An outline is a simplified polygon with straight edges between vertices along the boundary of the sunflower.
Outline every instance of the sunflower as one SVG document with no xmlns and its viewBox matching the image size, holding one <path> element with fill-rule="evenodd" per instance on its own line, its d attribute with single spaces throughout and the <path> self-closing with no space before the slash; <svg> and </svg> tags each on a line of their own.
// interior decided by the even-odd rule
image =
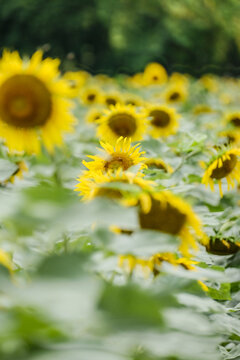
<svg viewBox="0 0 240 360">
<path fill-rule="evenodd" d="M 182 254 L 187 257 L 190 255 L 189 248 L 197 250 L 198 246 L 195 238 L 198 237 L 205 239 L 205 234 L 203 233 L 200 221 L 193 211 L 189 204 L 188 204 L 180 198 L 168 191 L 163 191 L 159 192 L 154 192 L 150 194 L 145 194 L 145 198 L 140 198 L 139 205 L 139 223 L 141 228 L 146 229 L 155 230 L 181 237 L 181 243 L 179 249 Z"/>
<path fill-rule="evenodd" d="M 162 159 L 158 158 L 149 158 L 144 161 L 146 162 L 144 162 L 148 169 L 153 170 L 155 169 L 162 170 L 167 173 L 172 173 L 173 171 L 172 167 L 164 162 Z"/>
<path fill-rule="evenodd" d="M 240 183 L 240 163 L 238 157 L 240 154 L 240 148 L 230 149 L 231 150 L 224 149 L 217 154 L 217 156 L 213 157 L 207 165 L 205 164 L 206 169 L 201 182 L 207 186 L 210 185 L 211 190 L 214 191 L 214 180 L 216 180 L 219 186 L 220 196 L 223 197 L 222 186 L 222 179 L 226 178 L 228 186 L 229 191 L 231 186 L 233 189 L 235 185 L 234 180 Z"/>
<path fill-rule="evenodd" d="M 94 107 L 90 108 L 86 115 L 86 121 L 89 123 L 97 125 L 97 121 L 100 119 L 103 114 L 105 107 L 97 106 L 99 107 Z"/>
<path fill-rule="evenodd" d="M 175 109 L 169 107 L 165 105 L 153 105 L 148 107 L 147 110 L 147 115 L 150 119 L 149 126 L 150 130 L 149 131 L 152 137 L 157 138 L 163 136 L 165 137 L 170 135 L 175 134 L 178 128 L 178 121 L 179 116 L 176 112 Z"/>
<path fill-rule="evenodd" d="M 80 90 L 85 84 L 87 80 L 90 75 L 85 71 L 67 71 L 63 76 L 63 78 L 67 80 L 69 83 L 69 85 L 73 91 L 72 90 L 73 94 L 74 97 L 78 96 Z"/>
<path fill-rule="evenodd" d="M 143 84 L 147 86 L 149 85 L 158 84 L 156 85 L 161 85 L 167 82 L 168 78 L 168 77 L 167 73 L 165 69 L 161 64 L 155 63 L 149 63 L 144 70 L 143 77 L 142 75 L 143 83 Z"/>
<path fill-rule="evenodd" d="M 126 205 L 130 206 L 135 205 L 136 193 L 141 193 L 142 190 L 149 191 L 151 190 L 154 183 L 151 181 L 143 179 L 143 174 L 140 173 L 136 174 L 128 172 L 122 172 L 120 168 L 116 172 L 108 171 L 105 175 L 101 172 L 85 172 L 77 179 L 78 183 L 75 188 L 75 191 L 79 192 L 79 194 L 83 200 L 91 200 L 97 197 L 105 197 L 113 199 L 122 201 Z M 119 188 L 119 183 L 126 184 L 126 189 L 125 187 Z M 125 197 L 126 195 L 126 201 L 124 197 Z"/>
<path fill-rule="evenodd" d="M 126 269 L 130 274 L 135 269 L 139 267 L 143 270 L 144 274 L 149 275 L 152 273 L 155 276 L 159 275 L 159 269 L 164 262 L 168 263 L 175 266 L 180 266 L 187 270 L 194 270 L 196 269 L 194 265 L 198 263 L 197 262 L 184 257 L 179 258 L 176 254 L 168 252 L 163 253 L 159 253 L 155 254 L 149 258 L 143 258 L 137 257 L 133 255 L 120 255 L 118 265 L 122 268 Z"/>
<path fill-rule="evenodd" d="M 118 104 L 122 104 L 122 99 L 120 94 L 116 92 L 110 92 L 112 93 L 105 94 L 103 97 L 103 103 L 108 107 L 112 106 L 116 106 Z"/>
<path fill-rule="evenodd" d="M 124 104 L 127 105 L 137 106 L 137 107 L 139 106 L 143 106 L 144 104 L 144 102 L 142 98 L 134 94 L 130 93 L 124 95 Z"/>
<path fill-rule="evenodd" d="M 80 98 L 83 104 L 88 106 L 102 103 L 102 99 L 103 97 L 101 91 L 96 87 L 87 87 L 83 89 L 80 94 Z"/>
<path fill-rule="evenodd" d="M 176 85 L 171 85 L 168 89 L 165 94 L 165 101 L 168 103 L 180 103 L 185 101 L 187 97 L 187 92 L 186 87 L 179 83 L 174 84 Z"/>
<path fill-rule="evenodd" d="M 236 130 L 238 129 L 232 129 L 234 130 L 228 129 L 230 130 L 221 131 L 218 135 L 221 137 L 225 138 L 225 144 L 228 145 L 233 145 L 237 146 L 240 145 L 240 131 Z"/>
<path fill-rule="evenodd" d="M 226 117 L 226 123 L 229 124 L 233 125 L 235 127 L 240 129 L 240 112 L 235 111 L 237 112 L 232 112 L 227 114 Z"/>
<path fill-rule="evenodd" d="M 101 146 L 102 146 L 103 156 L 95 156 L 89 155 L 88 157 L 94 160 L 88 162 L 84 161 L 82 162 L 89 170 L 94 172 L 96 171 L 100 171 L 104 173 L 110 170 L 114 171 L 120 168 L 124 171 L 135 165 L 142 164 L 141 168 L 145 167 L 144 166 L 143 162 L 146 159 L 142 156 L 145 152 L 140 151 L 139 143 L 131 147 L 131 139 L 127 138 L 120 137 L 116 142 L 115 147 L 108 143 L 100 142 Z"/>
<path fill-rule="evenodd" d="M 215 111 L 208 105 L 206 104 L 199 104 L 194 107 L 193 112 L 195 115 L 204 114 L 211 113 Z"/>
<path fill-rule="evenodd" d="M 10 152 L 17 151 L 25 151 L 29 153 L 39 153 L 41 141 L 44 144 L 48 151 L 52 152 L 55 145 L 62 145 L 62 136 L 64 132 L 71 132 L 73 129 L 74 118 L 70 113 L 71 103 L 65 98 L 71 95 L 70 89 L 66 80 L 59 78 L 59 60 L 49 58 L 42 60 L 43 53 L 40 51 L 35 52 L 31 59 L 24 61 L 20 58 L 18 52 L 12 52 L 4 51 L 2 59 L 0 61 L 0 133 L 6 144 Z"/>
<path fill-rule="evenodd" d="M 98 131 L 97 133 L 100 138 L 104 140 L 114 144 L 120 136 L 127 137 L 131 137 L 132 141 L 136 141 L 141 140 L 146 129 L 145 113 L 141 112 L 137 112 L 134 106 L 128 105 L 121 105 L 117 104 L 115 107 L 113 106 L 108 110 L 106 110 L 105 115 L 100 118 L 99 123 Z"/>
<path fill-rule="evenodd" d="M 205 245 L 207 251 L 212 254 L 219 255 L 230 255 L 240 251 L 240 242 L 237 242 L 230 238 L 224 238 L 213 236 L 211 237 L 210 237 L 208 242 Z"/>
<path fill-rule="evenodd" d="M 216 76 L 215 76 L 211 74 L 206 74 L 202 76 L 199 81 L 207 91 L 212 92 L 217 92 L 217 91 L 219 87 Z"/>
</svg>

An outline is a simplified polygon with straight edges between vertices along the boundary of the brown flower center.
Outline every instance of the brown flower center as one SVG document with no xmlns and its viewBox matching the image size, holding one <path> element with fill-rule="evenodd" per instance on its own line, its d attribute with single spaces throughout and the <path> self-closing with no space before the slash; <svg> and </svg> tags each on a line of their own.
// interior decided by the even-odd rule
<svg viewBox="0 0 240 360">
<path fill-rule="evenodd" d="M 230 159 L 228 159 L 224 160 L 222 165 L 219 169 L 218 167 L 213 170 L 211 176 L 211 178 L 216 179 L 220 179 L 225 177 L 230 174 L 235 167 L 237 163 L 237 159 L 236 155 L 232 154 L 230 154 Z"/>
<path fill-rule="evenodd" d="M 236 117 L 238 116 L 234 117 L 231 119 L 231 122 L 234 126 L 239 127 L 240 127 L 240 117 Z"/>
<path fill-rule="evenodd" d="M 115 156 L 111 156 L 113 157 L 106 161 L 104 167 L 105 171 L 111 170 L 115 170 L 119 168 L 123 168 L 121 169 L 125 170 L 129 169 L 133 164 L 133 162 L 128 156 L 122 155 L 117 155 Z"/>
<path fill-rule="evenodd" d="M 169 124 L 170 120 L 170 117 L 168 113 L 162 110 L 152 110 L 149 115 L 151 118 L 152 116 L 151 124 L 156 127 L 164 128 L 165 127 Z"/>
<path fill-rule="evenodd" d="M 159 201 L 152 198 L 152 206 L 150 212 L 146 214 L 140 210 L 139 213 L 139 219 L 141 228 L 146 229 L 156 230 L 174 235 L 178 234 L 184 225 L 186 220 L 186 215 L 182 213 L 176 208 L 167 202 L 166 204 L 163 204 Z"/>
<path fill-rule="evenodd" d="M 151 170 L 157 169 L 165 171 L 163 172 L 167 172 L 167 170 L 166 166 L 163 165 L 163 164 L 152 161 L 153 162 L 148 162 L 145 164 L 149 167 L 147 168 Z"/>
<path fill-rule="evenodd" d="M 109 120 L 109 126 L 114 133 L 118 136 L 128 137 L 133 135 L 136 131 L 137 127 L 135 118 L 131 115 L 123 113 L 118 113 L 120 114 L 113 115 Z"/>
<path fill-rule="evenodd" d="M 15 75 L 5 81 L 0 88 L 0 118 L 6 123 L 10 125 L 22 128 L 31 128 L 44 125 L 47 121 L 50 115 L 51 115 L 52 105 L 51 95 L 45 85 L 39 79 L 32 75 L 22 74 L 24 75 Z"/>
<path fill-rule="evenodd" d="M 240 247 L 235 244 L 234 242 L 226 240 L 222 241 L 222 239 L 218 238 L 211 238 L 206 248 L 208 252 L 217 255 L 228 255 L 233 254 L 239 251 L 240 249 Z"/>
<path fill-rule="evenodd" d="M 169 96 L 169 100 L 174 101 L 178 100 L 180 98 L 180 94 L 179 93 L 175 91 L 176 92 L 174 92 Z"/>
<path fill-rule="evenodd" d="M 97 95 L 92 93 L 88 95 L 87 98 L 87 99 L 90 103 L 95 101 L 96 97 L 96 96 Z"/>
<path fill-rule="evenodd" d="M 105 100 L 106 102 L 107 107 L 108 106 L 113 105 L 114 107 L 117 103 L 117 100 L 113 98 L 109 97 L 105 99 L 107 100 Z"/>
</svg>

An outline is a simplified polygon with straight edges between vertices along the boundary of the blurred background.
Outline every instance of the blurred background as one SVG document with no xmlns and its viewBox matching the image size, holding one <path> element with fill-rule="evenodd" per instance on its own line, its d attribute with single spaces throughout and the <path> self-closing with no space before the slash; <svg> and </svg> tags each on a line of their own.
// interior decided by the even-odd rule
<svg viewBox="0 0 240 360">
<path fill-rule="evenodd" d="M 170 73 L 174 71 L 187 72 L 197 76 L 210 72 L 223 75 L 240 75 L 240 0 L 103 0 L 0 0 L 1 11 L 0 18 L 1 49 L 5 48 L 18 50 L 22 55 L 27 54 L 31 55 L 39 46 L 45 50 L 46 55 L 61 58 L 65 69 L 69 70 L 77 68 L 82 68 L 93 73 L 103 72 L 113 76 L 120 72 L 131 74 L 142 70 L 148 62 L 157 61 L 163 64 Z"/>
</svg>

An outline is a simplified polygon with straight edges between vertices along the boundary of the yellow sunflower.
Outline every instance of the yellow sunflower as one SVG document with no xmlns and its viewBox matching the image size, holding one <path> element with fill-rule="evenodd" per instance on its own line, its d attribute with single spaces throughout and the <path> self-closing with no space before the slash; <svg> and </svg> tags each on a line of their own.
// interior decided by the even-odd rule
<svg viewBox="0 0 240 360">
<path fill-rule="evenodd" d="M 190 205 L 177 196 L 168 191 L 163 191 L 159 192 L 154 192 L 150 194 L 145 194 L 144 198 L 140 196 L 139 219 L 140 228 L 161 231 L 173 235 L 179 236 L 181 239 L 181 243 L 179 249 L 183 255 L 189 257 L 189 247 L 197 251 L 198 247 L 196 240 L 196 236 L 202 239 L 206 237 L 202 230 L 201 222 L 200 221 L 193 211 Z"/>
<path fill-rule="evenodd" d="M 4 51 L 0 64 L 0 134 L 10 151 L 25 151 L 29 153 L 39 153 L 41 142 L 44 144 L 48 151 L 52 152 L 55 145 L 61 145 L 63 140 L 63 133 L 73 131 L 74 118 L 70 112 L 71 103 L 66 99 L 71 93 L 70 89 L 67 82 L 59 77 L 59 60 L 49 58 L 42 60 L 43 53 L 40 51 L 35 52 L 31 59 L 24 61 L 20 58 L 18 52 L 12 52 Z"/>
<path fill-rule="evenodd" d="M 212 236 L 206 244 L 202 244 L 205 246 L 207 251 L 212 254 L 219 255 L 230 255 L 236 253 L 240 250 L 240 242 L 237 242 L 230 238 L 230 239 L 218 237 L 216 236 Z"/>
<path fill-rule="evenodd" d="M 187 88 L 181 84 L 179 83 L 174 84 L 176 85 L 171 85 L 165 93 L 165 100 L 167 103 L 171 103 L 175 104 L 176 103 L 180 103 L 185 101 L 187 97 Z"/>
<path fill-rule="evenodd" d="M 97 125 L 97 122 L 101 117 L 102 116 L 105 109 L 105 107 L 97 106 L 89 109 L 86 115 L 86 121 L 89 123 Z"/>
<path fill-rule="evenodd" d="M 220 88 L 219 87 L 216 76 L 215 76 L 211 74 L 206 74 L 202 76 L 199 81 L 204 87 L 204 88 L 210 92 L 218 92 L 216 91 Z"/>
<path fill-rule="evenodd" d="M 238 158 L 240 155 L 240 147 L 235 149 L 231 149 L 229 150 L 225 149 L 219 152 L 216 157 L 212 158 L 208 164 L 204 164 L 206 169 L 201 182 L 207 186 L 209 185 L 212 191 L 214 191 L 214 180 L 216 180 L 219 186 L 220 196 L 223 197 L 222 184 L 222 179 L 226 178 L 228 186 L 229 191 L 231 187 L 234 188 L 235 184 L 234 179 L 240 184 L 240 162 Z"/>
<path fill-rule="evenodd" d="M 141 97 L 138 96 L 134 94 L 128 93 L 130 94 L 124 94 L 124 104 L 126 105 L 139 106 L 143 106 L 144 104 L 143 98 L 142 100 Z"/>
<path fill-rule="evenodd" d="M 105 115 L 101 117 L 99 121 L 99 125 L 97 134 L 101 139 L 109 142 L 114 144 L 120 136 L 126 137 L 130 137 L 133 141 L 137 141 L 142 139 L 146 129 L 146 117 L 144 113 L 136 111 L 135 107 L 128 105 L 120 105 L 118 103 L 115 107 L 113 106 L 105 112 Z"/>
<path fill-rule="evenodd" d="M 229 124 L 233 125 L 235 127 L 240 129 L 240 112 L 236 112 L 238 111 L 234 112 L 231 112 L 226 115 L 226 123 Z"/>
<path fill-rule="evenodd" d="M 83 104 L 88 106 L 102 103 L 103 96 L 99 88 L 95 87 L 87 87 L 83 89 L 82 90 L 80 94 L 80 99 Z"/>
<path fill-rule="evenodd" d="M 219 134 L 219 136 L 225 138 L 226 140 L 226 145 L 232 145 L 239 146 L 240 144 L 240 131 L 236 129 L 228 129 L 230 130 L 221 131 Z"/>
<path fill-rule="evenodd" d="M 73 91 L 73 96 L 78 96 L 80 90 L 85 84 L 87 80 L 90 75 L 85 71 L 69 71 L 65 73 L 64 72 L 63 78 L 67 80 L 69 83 L 69 85 Z"/>
<path fill-rule="evenodd" d="M 155 254 L 149 258 L 140 258 L 133 255 L 120 255 L 118 260 L 118 266 L 123 269 L 129 273 L 132 273 L 136 269 L 141 269 L 144 275 L 147 277 L 151 274 L 155 277 L 155 276 L 159 275 L 160 271 L 159 269 L 165 261 L 166 262 L 177 267 L 182 267 L 187 270 L 194 271 L 198 269 L 194 266 L 199 263 L 186 257 L 182 257 L 180 258 L 175 254 L 168 252 L 164 253 L 159 253 Z M 198 283 L 201 287 L 203 291 L 208 291 L 208 287 L 200 280 L 198 280 Z"/>
<path fill-rule="evenodd" d="M 89 155 L 87 156 L 93 160 L 88 162 L 84 161 L 82 162 L 89 170 L 94 172 L 96 171 L 107 172 L 110 170 L 114 171 L 120 168 L 124 171 L 135 165 L 141 164 L 141 168 L 146 167 L 143 162 L 147 158 L 141 156 L 146 152 L 142 152 L 138 144 L 131 146 L 131 138 L 126 138 L 120 137 L 116 142 L 115 147 L 108 143 L 100 142 L 101 146 L 102 146 L 103 156 L 95 156 Z"/>
<path fill-rule="evenodd" d="M 164 262 L 170 263 L 172 265 L 176 266 L 180 266 L 188 270 L 194 270 L 196 269 L 194 265 L 198 263 L 197 262 L 184 257 L 179 258 L 175 253 L 166 252 L 164 253 L 159 253 L 155 254 L 149 258 L 143 258 L 137 257 L 133 255 L 120 255 L 118 265 L 122 268 L 126 269 L 126 271 L 131 273 L 137 268 L 141 268 L 144 274 L 148 276 L 152 274 L 156 277 L 159 273 L 159 269 Z"/>
<path fill-rule="evenodd" d="M 162 159 L 158 158 L 147 158 L 144 162 L 148 169 L 155 169 L 162 170 L 167 173 L 172 173 L 173 171 L 172 167 L 164 162 Z"/>
<path fill-rule="evenodd" d="M 166 83 L 168 79 L 168 77 L 167 73 L 165 69 L 161 64 L 157 63 L 149 63 L 144 70 L 142 78 L 143 80 L 143 84 L 146 85 L 146 86 L 155 84 L 160 85 Z"/>
<path fill-rule="evenodd" d="M 165 105 L 154 105 L 150 106 L 146 109 L 148 118 L 150 118 L 149 127 L 149 132 L 152 137 L 157 138 L 163 136 L 165 137 L 176 133 L 177 130 L 179 125 L 178 122 L 179 115 L 176 113 L 175 109 L 169 107 Z"/>
<path fill-rule="evenodd" d="M 95 198 L 100 196 L 107 197 L 113 199 L 122 201 L 125 205 L 132 206 L 132 198 L 134 202 L 133 205 L 135 205 L 135 197 L 136 199 L 135 191 L 140 192 L 143 190 L 150 191 L 154 183 L 148 180 L 144 180 L 143 176 L 144 175 L 140 173 L 136 174 L 128 172 L 122 172 L 120 168 L 116 172 L 108 171 L 105 175 L 101 172 L 85 172 L 77 179 L 78 183 L 75 188 L 75 191 L 79 192 L 79 194 L 83 200 L 91 200 Z M 118 186 L 119 183 L 134 185 L 134 191 L 135 189 L 133 196 L 127 188 L 120 190 Z"/>
<path fill-rule="evenodd" d="M 121 95 L 117 92 L 110 92 L 112 93 L 104 94 L 103 97 L 103 101 L 104 105 L 106 105 L 108 107 L 112 106 L 116 106 L 118 104 L 122 104 L 122 100 Z"/>
</svg>

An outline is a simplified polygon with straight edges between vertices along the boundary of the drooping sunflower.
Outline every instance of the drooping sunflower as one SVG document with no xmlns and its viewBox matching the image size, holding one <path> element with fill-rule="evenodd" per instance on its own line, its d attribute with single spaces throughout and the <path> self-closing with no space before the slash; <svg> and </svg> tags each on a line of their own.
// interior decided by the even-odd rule
<svg viewBox="0 0 240 360">
<path fill-rule="evenodd" d="M 206 235 L 203 233 L 201 223 L 189 204 L 177 196 L 168 191 L 163 191 L 159 192 L 153 192 L 150 194 L 145 194 L 145 198 L 140 198 L 139 205 L 139 223 L 141 228 L 146 229 L 155 230 L 181 237 L 181 243 L 179 249 L 182 254 L 188 257 L 190 254 L 189 249 L 197 250 L 198 248 L 196 238 L 205 239 Z"/>
<path fill-rule="evenodd" d="M 102 93 L 99 88 L 95 87 L 86 87 L 81 91 L 80 95 L 80 99 L 83 104 L 88 106 L 102 103 L 102 99 L 103 99 Z"/>
<path fill-rule="evenodd" d="M 164 162 L 162 159 L 158 158 L 147 158 L 144 162 L 148 169 L 153 170 L 155 169 L 162 170 L 167 173 L 172 173 L 173 171 L 172 167 Z"/>
<path fill-rule="evenodd" d="M 184 85 L 180 83 L 176 83 L 175 85 L 171 85 L 165 93 L 165 101 L 168 103 L 172 103 L 172 104 L 184 102 L 186 100 L 187 96 L 187 90 L 186 86 L 182 86 Z"/>
<path fill-rule="evenodd" d="M 221 198 L 223 196 L 222 185 L 222 180 L 225 179 L 227 180 L 228 190 L 235 187 L 235 180 L 240 184 L 240 162 L 238 157 L 240 156 L 240 148 L 231 149 L 229 150 L 225 148 L 212 158 L 208 164 L 204 164 L 206 169 L 202 179 L 202 183 L 206 185 L 207 188 L 208 184 L 213 192 L 214 190 L 214 180 L 218 183 Z"/>
<path fill-rule="evenodd" d="M 179 115 L 176 113 L 175 109 L 169 107 L 165 105 L 154 105 L 150 106 L 146 109 L 148 118 L 150 119 L 149 122 L 149 132 L 152 137 L 157 138 L 163 136 L 165 137 L 176 133 L 177 130 L 179 125 L 178 122 Z"/>
<path fill-rule="evenodd" d="M 114 144 L 120 136 L 126 137 L 130 137 L 134 141 L 138 141 L 142 139 L 146 129 L 146 118 L 144 112 L 137 112 L 134 106 L 128 105 L 121 105 L 117 104 L 115 107 L 113 106 L 108 110 L 106 110 L 105 115 L 101 117 L 99 121 L 99 125 L 97 133 L 100 138 L 110 143 Z"/>
<path fill-rule="evenodd" d="M 208 239 L 210 240 L 205 244 L 204 245 L 209 253 L 217 255 L 222 255 L 222 256 L 226 255 L 230 255 L 236 253 L 240 250 L 240 243 L 239 241 L 235 241 L 233 240 L 235 239 L 216 236 L 212 236 Z"/>
<path fill-rule="evenodd" d="M 161 64 L 157 63 L 149 63 L 144 70 L 142 77 L 143 81 L 143 84 L 146 86 L 155 84 L 160 85 L 166 83 L 168 79 L 167 71 L 165 69 Z"/>
<path fill-rule="evenodd" d="M 142 152 L 138 144 L 131 146 L 131 138 L 126 138 L 120 137 L 116 142 L 115 147 L 108 143 L 100 142 L 103 149 L 99 149 L 103 152 L 103 156 L 95 156 L 89 155 L 88 157 L 93 160 L 88 162 L 84 161 L 82 162 L 91 172 L 100 171 L 104 173 L 108 172 L 110 170 L 114 171 L 120 168 L 125 171 L 131 167 L 135 165 L 141 164 L 141 168 L 146 167 L 143 162 L 147 159 L 141 156 L 146 152 Z"/>
<path fill-rule="evenodd" d="M 122 201 L 126 205 L 131 206 L 133 200 L 133 205 L 135 205 L 136 193 L 141 193 L 142 190 L 150 191 L 152 188 L 154 183 L 151 181 L 143 179 L 143 174 L 139 173 L 135 174 L 130 172 L 123 172 L 120 168 L 116 172 L 108 171 L 105 175 L 101 172 L 85 172 L 77 179 L 78 183 L 75 188 L 75 191 L 79 192 L 79 194 L 82 198 L 83 201 L 90 200 L 100 196 Z M 126 188 L 122 187 L 120 191 L 118 183 L 126 184 Z M 133 185 L 130 190 L 134 190 L 133 193 L 130 191 L 128 185 Z"/>
<path fill-rule="evenodd" d="M 4 51 L 0 64 L 0 135 L 7 146 L 10 152 L 17 151 L 31 153 L 39 153 L 42 142 L 49 152 L 53 151 L 55 145 L 61 145 L 63 140 L 63 133 L 72 131 L 75 119 L 70 112 L 71 104 L 67 99 L 71 94 L 67 81 L 59 78 L 59 60 L 49 58 L 42 60 L 43 53 L 40 51 L 35 52 L 31 59 L 27 60 L 22 60 L 17 52 Z"/>
<path fill-rule="evenodd" d="M 240 128 L 239 130 L 235 129 L 228 129 L 230 130 L 221 131 L 218 135 L 223 138 L 225 138 L 225 144 L 228 145 L 236 146 L 240 146 Z"/>
</svg>

